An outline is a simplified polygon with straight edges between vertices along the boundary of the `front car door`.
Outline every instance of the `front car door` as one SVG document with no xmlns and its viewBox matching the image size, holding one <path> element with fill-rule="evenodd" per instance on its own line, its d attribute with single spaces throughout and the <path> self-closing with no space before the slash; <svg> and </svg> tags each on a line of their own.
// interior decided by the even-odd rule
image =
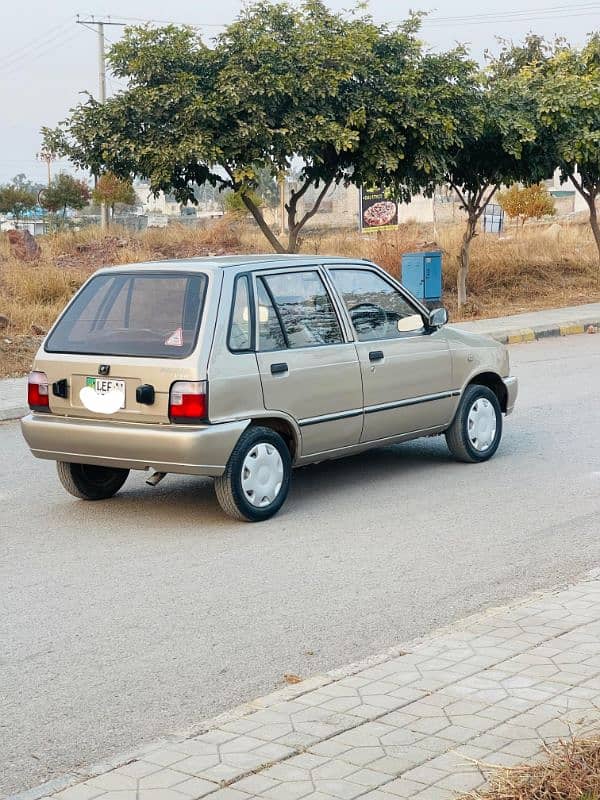
<svg viewBox="0 0 600 800">
<path fill-rule="evenodd" d="M 259 273 L 255 277 L 257 336 L 257 357 L 266 409 L 282 412 L 294 418 L 300 427 L 302 438 L 302 456 L 342 448 L 359 442 L 362 430 L 363 406 L 361 371 L 355 345 L 347 339 L 334 304 L 319 270 L 313 267 Z"/>
<path fill-rule="evenodd" d="M 332 281 L 344 302 L 355 332 L 363 382 L 365 416 L 361 442 L 366 442 L 398 435 L 437 428 L 449 424 L 455 403 L 450 349 L 443 329 L 432 332 L 427 329 L 421 310 L 382 272 L 367 265 L 332 265 L 328 271 Z"/>
</svg>

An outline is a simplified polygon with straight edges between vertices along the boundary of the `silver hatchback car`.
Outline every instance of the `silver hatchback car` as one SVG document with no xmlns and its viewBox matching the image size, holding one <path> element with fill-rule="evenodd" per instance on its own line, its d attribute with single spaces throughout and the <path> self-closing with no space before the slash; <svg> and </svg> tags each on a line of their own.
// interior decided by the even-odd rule
<svg viewBox="0 0 600 800">
<path fill-rule="evenodd" d="M 31 413 L 22 420 L 22 431 L 35 457 L 55 460 L 62 485 L 79 499 L 108 499 L 122 487 L 130 470 L 153 470 L 148 482 L 154 486 L 167 472 L 213 476 L 219 503 L 231 517 L 252 521 L 268 519 L 280 509 L 288 494 L 293 466 L 342 457 L 371 447 L 444 433 L 451 452 L 462 462 L 483 462 L 495 453 L 502 435 L 502 415 L 513 411 L 518 381 L 510 376 L 507 349 L 497 342 L 448 327 L 445 309 L 429 311 L 383 270 L 368 261 L 306 256 L 239 256 L 138 264 L 101 269 L 83 285 L 50 331 L 36 357 L 27 390 Z"/>
</svg>

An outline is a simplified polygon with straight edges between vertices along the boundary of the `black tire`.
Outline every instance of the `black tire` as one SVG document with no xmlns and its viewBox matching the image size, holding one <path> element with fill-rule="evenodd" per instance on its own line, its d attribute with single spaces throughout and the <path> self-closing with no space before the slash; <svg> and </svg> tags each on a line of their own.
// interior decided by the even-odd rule
<svg viewBox="0 0 600 800">
<path fill-rule="evenodd" d="M 252 522 L 265 520 L 277 513 L 285 501 L 290 487 L 292 469 L 290 452 L 282 437 L 274 431 L 265 427 L 251 426 L 240 437 L 230 457 L 223 474 L 215 479 L 215 489 L 218 501 L 224 512 L 235 519 Z M 261 443 L 276 449 L 281 459 L 283 470 L 280 489 L 271 503 L 261 507 L 252 504 L 247 498 L 242 486 L 243 468 L 247 455 Z"/>
<path fill-rule="evenodd" d="M 60 481 L 67 492 L 79 499 L 92 501 L 110 498 L 118 492 L 125 482 L 129 474 L 129 470 L 84 464 L 64 462 L 57 462 L 57 470 Z"/>
<path fill-rule="evenodd" d="M 467 387 L 462 397 L 455 417 L 450 427 L 445 433 L 447 444 L 452 454 L 457 460 L 468 463 L 478 463 L 486 461 L 494 455 L 500 443 L 502 435 L 502 413 L 498 399 L 494 392 L 487 387 L 475 384 Z M 476 448 L 472 442 L 469 433 L 469 414 L 478 399 L 490 403 L 495 413 L 496 421 L 496 430 L 491 444 L 482 450 Z"/>
</svg>

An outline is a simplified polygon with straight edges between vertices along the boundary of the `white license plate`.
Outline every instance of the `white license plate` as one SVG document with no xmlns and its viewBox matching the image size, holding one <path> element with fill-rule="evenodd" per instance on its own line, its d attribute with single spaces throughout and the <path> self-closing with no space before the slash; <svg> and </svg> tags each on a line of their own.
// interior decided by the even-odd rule
<svg viewBox="0 0 600 800">
<path fill-rule="evenodd" d="M 123 401 L 120 407 L 125 409 L 125 381 L 121 380 L 106 378 L 86 377 L 86 386 L 90 386 L 95 390 L 96 394 L 103 396 L 113 391 L 122 393 Z"/>
</svg>

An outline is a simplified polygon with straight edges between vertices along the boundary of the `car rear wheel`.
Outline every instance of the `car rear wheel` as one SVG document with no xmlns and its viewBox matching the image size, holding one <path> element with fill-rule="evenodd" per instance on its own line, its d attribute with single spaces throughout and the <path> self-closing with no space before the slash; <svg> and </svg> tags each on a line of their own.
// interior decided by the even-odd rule
<svg viewBox="0 0 600 800">
<path fill-rule="evenodd" d="M 479 385 L 471 385 L 465 391 L 462 398 L 455 418 L 452 424 L 445 434 L 448 447 L 456 459 L 464 462 L 473 463 L 486 461 L 493 456 L 499 446 L 502 434 L 502 414 L 498 399 L 494 392 L 487 387 Z"/>
<path fill-rule="evenodd" d="M 130 470 L 65 462 L 57 462 L 57 470 L 60 481 L 67 492 L 80 499 L 87 500 L 100 500 L 109 498 L 118 492 L 125 482 Z"/>
<path fill-rule="evenodd" d="M 250 427 L 242 435 L 233 451 L 223 474 L 215 479 L 215 489 L 218 500 L 222 508 L 229 516 L 241 520 L 254 522 L 268 519 L 280 510 L 288 494 L 291 478 L 291 455 L 282 437 L 271 429 L 262 427 Z"/>
</svg>

